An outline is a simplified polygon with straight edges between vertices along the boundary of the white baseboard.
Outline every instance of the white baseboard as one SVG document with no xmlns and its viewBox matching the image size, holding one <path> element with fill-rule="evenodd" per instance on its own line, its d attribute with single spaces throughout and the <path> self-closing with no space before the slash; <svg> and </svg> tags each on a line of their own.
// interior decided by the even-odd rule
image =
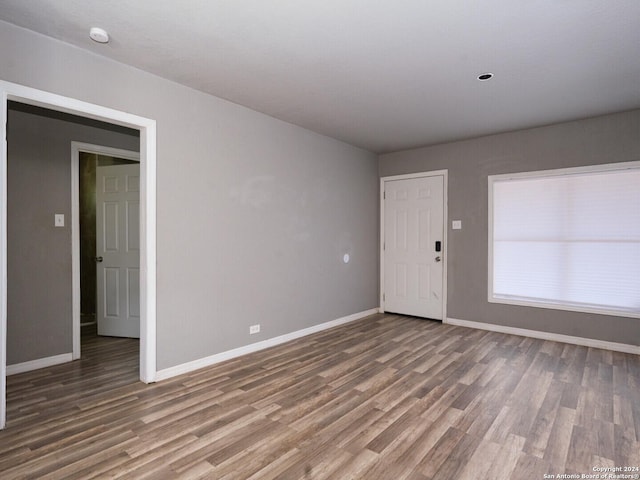
<svg viewBox="0 0 640 480">
<path fill-rule="evenodd" d="M 547 332 L 512 327 L 458 319 L 452 318 L 448 318 L 443 322 L 452 325 L 510 334 L 572 344 L 615 351 L 640 355 L 640 346 L 618 343 L 587 338 Z"/>
<path fill-rule="evenodd" d="M 317 325 L 266 340 L 258 342 L 210 356 L 161 370 L 156 372 L 156 381 L 164 380 L 179 375 L 187 373 L 244 355 L 268 348 L 305 336 L 361 319 L 379 312 L 378 308 L 372 309 L 350 315 Z"/>
<path fill-rule="evenodd" d="M 72 353 L 62 354 L 38 359 L 17 364 L 9 365 L 6 366 L 6 375 L 8 376 L 21 373 L 48 367 L 72 361 Z"/>
</svg>

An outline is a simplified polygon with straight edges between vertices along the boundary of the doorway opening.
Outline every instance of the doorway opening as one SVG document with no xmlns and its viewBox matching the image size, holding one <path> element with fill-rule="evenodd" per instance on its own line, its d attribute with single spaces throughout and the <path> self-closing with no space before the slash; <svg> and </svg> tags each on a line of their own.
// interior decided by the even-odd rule
<svg viewBox="0 0 640 480">
<path fill-rule="evenodd" d="M 156 371 L 156 305 L 156 267 L 155 233 L 156 217 L 156 126 L 154 120 L 142 117 L 12 83 L 0 81 L 0 123 L 4 131 L 0 148 L 0 199 L 2 203 L 0 210 L 0 427 L 4 429 L 6 422 L 7 325 L 7 134 L 7 116 L 8 102 L 12 101 L 105 122 L 109 124 L 131 128 L 139 131 L 140 159 L 140 320 L 140 357 L 139 379 L 147 384 L 155 381 Z M 80 287 L 73 285 L 74 289 Z"/>
<path fill-rule="evenodd" d="M 116 154 L 110 155 L 80 151 L 78 160 L 79 170 L 79 223 L 80 245 L 80 310 L 81 326 L 89 326 L 97 323 L 98 300 L 97 279 L 97 262 L 99 258 L 96 249 L 96 242 L 98 238 L 96 224 L 97 217 L 96 188 L 96 174 L 99 167 L 125 165 L 139 167 L 139 160 L 127 160 Z M 135 176 L 139 177 L 139 168 Z"/>
<path fill-rule="evenodd" d="M 140 210 L 139 166 L 140 156 L 138 152 L 73 141 L 71 147 L 72 192 L 73 252 L 73 359 L 80 358 L 83 339 L 91 334 L 135 338 L 140 338 L 140 230 L 139 226 Z"/>
</svg>

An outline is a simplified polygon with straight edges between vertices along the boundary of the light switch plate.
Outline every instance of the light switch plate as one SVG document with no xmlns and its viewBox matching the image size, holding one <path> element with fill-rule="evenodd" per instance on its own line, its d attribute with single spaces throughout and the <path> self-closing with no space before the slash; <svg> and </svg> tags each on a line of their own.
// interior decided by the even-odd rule
<svg viewBox="0 0 640 480">
<path fill-rule="evenodd" d="M 452 229 L 456 230 L 460 230 L 462 228 L 462 224 L 461 220 L 453 220 L 452 223 Z"/>
<path fill-rule="evenodd" d="M 64 227 L 65 222 L 64 221 L 64 214 L 55 214 L 54 217 L 54 223 L 55 227 Z"/>
</svg>

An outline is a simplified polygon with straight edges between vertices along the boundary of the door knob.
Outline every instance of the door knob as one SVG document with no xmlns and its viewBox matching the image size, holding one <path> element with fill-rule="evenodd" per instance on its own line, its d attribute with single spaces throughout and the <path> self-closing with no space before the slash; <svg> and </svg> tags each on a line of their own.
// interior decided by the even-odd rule
<svg viewBox="0 0 640 480">
<path fill-rule="evenodd" d="M 95 257 L 96 262 L 100 263 L 103 262 L 103 257 L 101 256 L 97 257 Z"/>
<path fill-rule="evenodd" d="M 442 257 L 439 256 L 435 257 L 435 261 L 438 262 L 442 261 L 441 260 L 441 258 Z"/>
</svg>

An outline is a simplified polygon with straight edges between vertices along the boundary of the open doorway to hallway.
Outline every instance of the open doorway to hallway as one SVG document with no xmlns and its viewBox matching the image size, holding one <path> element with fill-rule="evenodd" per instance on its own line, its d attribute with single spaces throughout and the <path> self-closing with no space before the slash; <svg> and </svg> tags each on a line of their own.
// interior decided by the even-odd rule
<svg viewBox="0 0 640 480">
<path fill-rule="evenodd" d="M 152 119 L 21 85 L 0 80 L 0 124 L 4 132 L 0 141 L 0 196 L 4 201 L 5 208 L 0 209 L 0 430 L 6 427 L 6 385 L 8 350 L 7 338 L 8 324 L 8 299 L 10 287 L 8 281 L 8 214 L 7 210 L 8 200 L 7 184 L 8 176 L 8 165 L 9 103 L 14 103 L 43 108 L 59 113 L 63 112 L 81 117 L 85 121 L 97 120 L 116 129 L 124 127 L 138 133 L 137 145 L 140 151 L 140 321 L 139 380 L 145 383 L 153 383 L 156 378 L 156 122 Z M 73 334 L 72 343 L 80 345 L 79 329 Z M 56 213 L 55 225 L 59 224 L 59 218 Z M 30 338 L 41 339 L 36 334 Z M 67 351 L 62 356 L 73 355 Z M 73 288 L 80 290 L 74 282 Z"/>
<path fill-rule="evenodd" d="M 138 131 L 76 116 L 16 102 L 8 102 L 7 140 L 7 362 L 9 413 L 13 406 L 16 393 L 23 390 L 25 378 L 40 378 L 34 384 L 34 396 L 38 386 L 49 384 L 37 371 L 43 368 L 65 364 L 75 358 L 74 334 L 76 329 L 73 311 L 75 297 L 85 293 L 97 302 L 95 269 L 92 280 L 86 276 L 79 281 L 80 291 L 74 292 L 74 257 L 80 256 L 72 239 L 78 228 L 73 199 L 79 196 L 81 183 L 72 179 L 82 173 L 78 162 L 72 161 L 72 142 L 77 140 L 115 147 L 139 155 L 140 136 Z M 83 359 L 67 371 L 73 376 L 93 376 L 100 356 L 115 348 L 123 354 L 118 356 L 122 361 L 115 370 L 127 381 L 138 381 L 140 341 L 116 342 L 110 338 L 99 343 L 95 337 L 95 326 L 88 325 L 83 336 Z M 96 241 L 96 172 L 100 165 L 136 165 L 136 182 L 128 182 L 129 190 L 135 190 L 135 200 L 121 215 L 139 230 L 140 178 L 138 161 L 87 153 L 83 162 L 85 203 L 93 208 L 93 220 L 82 222 L 86 232 L 83 245 Z M 137 249 L 136 271 L 139 272 L 139 256 L 140 244 L 138 232 L 136 246 L 127 241 L 126 246 Z M 134 289 L 139 292 L 139 273 L 132 278 L 125 278 Z M 136 307 L 138 327 L 140 320 L 139 293 Z M 94 388 L 91 382 L 86 381 L 79 384 Z M 98 310 L 84 303 L 90 313 Z"/>
<path fill-rule="evenodd" d="M 137 152 L 129 152 L 74 142 L 72 168 L 77 168 L 78 180 L 78 195 L 77 222 L 79 237 L 78 245 L 74 247 L 74 256 L 79 256 L 80 271 L 73 274 L 79 275 L 80 293 L 80 324 L 83 328 L 83 339 L 87 331 L 95 330 L 96 334 L 103 335 L 136 338 L 140 338 L 140 302 L 139 273 L 140 269 L 139 214 L 139 158 Z M 122 153 L 130 158 L 121 158 Z"/>
</svg>

